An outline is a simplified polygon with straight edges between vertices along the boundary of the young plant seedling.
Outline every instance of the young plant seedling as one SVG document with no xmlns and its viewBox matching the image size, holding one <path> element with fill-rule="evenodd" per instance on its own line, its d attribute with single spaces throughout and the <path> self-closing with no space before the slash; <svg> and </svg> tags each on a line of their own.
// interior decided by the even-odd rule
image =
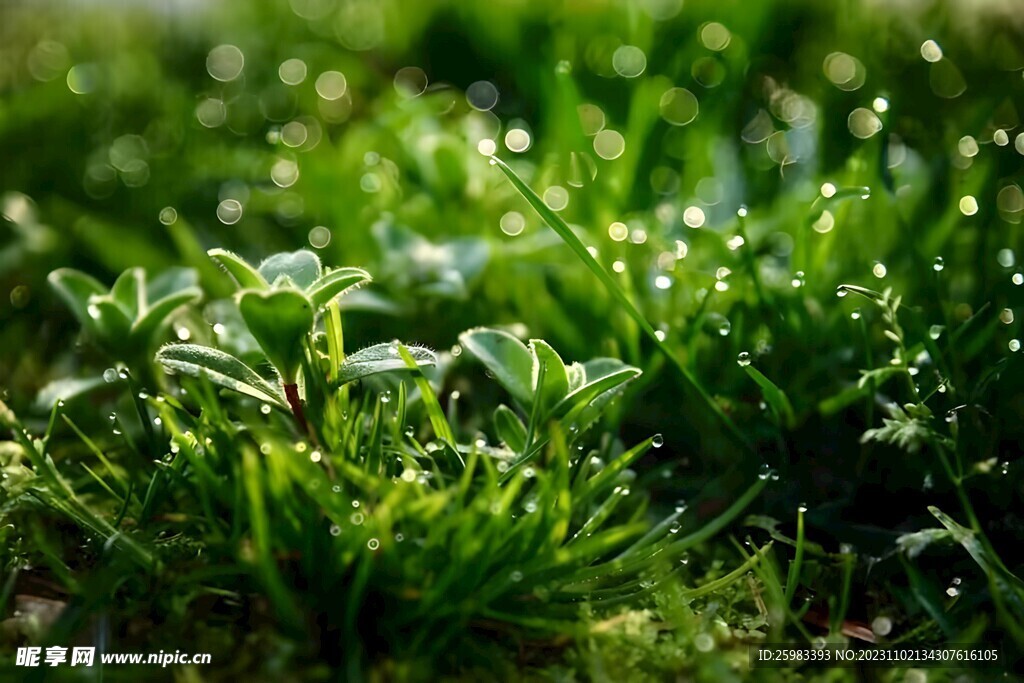
<svg viewBox="0 0 1024 683">
<path fill-rule="evenodd" d="M 317 255 L 307 250 L 272 255 L 255 268 L 236 254 L 215 248 L 208 253 L 237 283 L 236 299 L 242 319 L 276 372 L 276 381 L 268 381 L 241 360 L 221 350 L 196 344 L 171 344 L 159 349 L 156 361 L 171 371 L 195 377 L 204 377 L 219 385 L 284 409 L 290 409 L 303 432 L 310 432 L 303 406 L 303 392 L 314 386 L 334 388 L 375 373 L 406 369 L 406 363 L 399 357 L 397 344 L 378 344 L 344 357 L 342 351 L 340 326 L 327 325 L 336 338 L 328 341 L 330 363 L 322 363 L 323 355 L 314 342 L 317 318 L 336 298 L 371 280 L 371 276 L 361 268 L 348 267 L 324 270 Z M 434 354 L 426 348 L 407 347 L 418 365 L 430 365 L 436 361 Z M 313 372 L 323 373 L 326 366 L 328 376 L 314 377 Z"/>
<path fill-rule="evenodd" d="M 159 333 L 175 311 L 186 304 L 194 303 L 201 298 L 202 292 L 197 286 L 197 276 L 192 269 L 172 269 L 149 281 L 143 268 L 131 268 L 121 273 L 110 290 L 90 275 L 70 268 L 61 268 L 50 273 L 47 280 L 79 321 L 88 337 L 110 357 L 124 361 L 133 369 L 149 368 L 149 361 Z"/>
<path fill-rule="evenodd" d="M 597 420 L 607 406 L 624 388 L 626 384 L 640 375 L 642 371 L 613 358 L 598 358 L 582 363 L 565 364 L 557 353 L 547 342 L 537 339 L 530 340 L 528 346 L 512 335 L 501 330 L 481 327 L 468 330 L 460 335 L 460 344 L 477 358 L 529 416 L 528 424 L 524 425 L 513 410 L 501 405 L 494 415 L 495 429 L 503 441 L 520 455 L 510 473 L 531 458 L 544 443 L 535 438 L 541 427 L 549 421 L 555 421 L 572 437 L 583 432 Z"/>
</svg>

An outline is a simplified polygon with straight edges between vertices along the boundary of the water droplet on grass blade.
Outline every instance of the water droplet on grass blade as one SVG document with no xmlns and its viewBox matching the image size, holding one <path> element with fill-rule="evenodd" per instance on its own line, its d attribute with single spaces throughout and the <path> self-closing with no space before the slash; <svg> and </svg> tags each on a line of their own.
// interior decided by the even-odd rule
<svg viewBox="0 0 1024 683">
<path fill-rule="evenodd" d="M 944 260 L 941 256 L 937 256 L 934 260 L 933 265 L 933 270 L 936 272 L 940 272 L 945 268 Z"/>
<path fill-rule="evenodd" d="M 664 444 L 664 439 L 663 435 L 659 433 L 660 434 L 655 434 L 652 438 L 652 446 L 655 448 L 661 448 Z"/>
<path fill-rule="evenodd" d="M 752 361 L 751 353 L 745 351 L 738 353 L 737 360 L 737 364 L 741 367 L 746 367 L 750 365 Z"/>
<path fill-rule="evenodd" d="M 118 377 L 118 373 L 116 369 L 112 368 L 107 368 L 103 373 L 103 378 L 105 382 L 110 383 L 117 381 Z"/>
</svg>

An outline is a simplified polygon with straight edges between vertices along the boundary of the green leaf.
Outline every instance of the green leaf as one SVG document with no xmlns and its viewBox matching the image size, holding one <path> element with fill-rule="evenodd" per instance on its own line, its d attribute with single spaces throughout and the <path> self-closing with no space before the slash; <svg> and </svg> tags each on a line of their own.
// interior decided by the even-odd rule
<svg viewBox="0 0 1024 683">
<path fill-rule="evenodd" d="M 151 307 L 155 302 L 169 295 L 185 289 L 199 287 L 199 278 L 195 268 L 173 267 L 164 270 L 158 275 L 147 280 L 145 290 L 146 300 Z"/>
<path fill-rule="evenodd" d="M 586 384 L 587 378 L 585 366 L 577 362 L 574 362 L 567 366 L 566 370 L 568 378 L 568 390 L 570 393 L 577 390 Z"/>
<path fill-rule="evenodd" d="M 52 288 L 71 310 L 83 327 L 91 327 L 92 323 L 88 310 L 89 301 L 91 297 L 107 294 L 108 290 L 96 279 L 82 272 L 68 268 L 61 268 L 51 272 L 48 277 L 48 281 Z"/>
<path fill-rule="evenodd" d="M 39 390 L 34 401 L 35 409 L 41 411 L 49 410 L 57 402 L 61 400 L 67 401 L 73 398 L 106 385 L 102 377 L 94 377 L 90 378 L 65 378 L 52 381 Z"/>
<path fill-rule="evenodd" d="M 198 287 L 191 287 L 167 296 L 149 306 L 141 316 L 132 324 L 131 333 L 139 339 L 146 340 L 158 329 L 175 310 L 184 305 L 198 301 L 203 294 Z"/>
<path fill-rule="evenodd" d="M 136 318 L 141 310 L 145 307 L 146 297 L 145 271 L 141 268 L 131 268 L 124 271 L 115 282 L 111 290 L 112 297 L 125 311 L 130 318 Z"/>
<path fill-rule="evenodd" d="M 984 537 L 971 529 L 962 526 L 935 506 L 929 506 L 928 510 L 950 533 L 953 539 L 962 545 L 988 577 L 992 596 L 996 603 L 997 608 L 1009 613 L 1002 615 L 1008 619 L 1015 636 L 1019 638 L 1024 635 L 1024 582 L 1009 569 Z"/>
<path fill-rule="evenodd" d="M 336 298 L 342 295 L 352 288 L 371 281 L 371 276 L 365 271 L 359 268 L 351 267 L 345 267 L 332 270 L 324 275 L 307 290 L 307 294 L 317 310 Z"/>
<path fill-rule="evenodd" d="M 157 352 L 155 360 L 165 367 L 181 374 L 199 378 L 206 378 L 218 385 L 272 404 L 287 410 L 288 406 L 279 390 L 240 360 L 222 351 L 213 348 L 191 344 L 173 344 L 164 346 Z"/>
<path fill-rule="evenodd" d="M 533 356 L 524 344 L 511 334 L 500 330 L 485 328 L 475 328 L 462 333 L 459 338 L 460 344 L 482 362 L 502 387 L 524 406 L 530 405 L 533 397 L 532 380 Z"/>
<path fill-rule="evenodd" d="M 239 300 L 239 310 L 250 332 L 260 345 L 267 357 L 280 373 L 285 384 L 294 384 L 304 355 L 303 341 L 313 326 L 314 316 L 311 302 L 304 294 L 291 288 L 268 291 L 257 291 L 251 290 L 243 292 Z"/>
<path fill-rule="evenodd" d="M 247 262 L 235 253 L 222 249 L 212 249 L 206 253 L 225 270 L 237 282 L 239 289 L 266 289 L 270 286 L 260 273 Z"/>
<path fill-rule="evenodd" d="M 127 313 L 121 306 L 116 303 L 110 294 L 105 295 L 97 295 L 90 297 L 87 309 L 88 320 L 86 327 L 92 329 L 101 342 L 110 346 L 116 346 L 127 341 L 132 322 Z"/>
<path fill-rule="evenodd" d="M 322 270 L 320 261 L 316 254 L 305 249 L 292 252 L 284 252 L 273 255 L 264 260 L 259 267 L 259 273 L 269 284 L 274 285 L 279 278 L 286 277 L 302 289 L 307 289 L 321 278 Z"/>
<path fill-rule="evenodd" d="M 746 372 L 761 388 L 765 400 L 773 409 L 781 423 L 788 429 L 792 429 L 795 424 L 795 415 L 791 404 L 785 393 L 761 372 L 752 366 L 748 365 L 743 368 Z"/>
<path fill-rule="evenodd" d="M 604 393 L 620 388 L 626 383 L 643 374 L 640 369 L 632 367 L 625 367 L 617 371 L 585 384 L 577 390 L 571 392 L 552 409 L 552 417 L 561 417 L 571 413 L 581 412 L 584 408 Z"/>
<path fill-rule="evenodd" d="M 525 426 L 512 409 L 504 405 L 499 405 L 494 414 L 495 429 L 499 439 L 515 452 L 520 453 L 525 449 L 527 432 Z"/>
<path fill-rule="evenodd" d="M 541 414 L 547 416 L 555 405 L 567 395 L 569 384 L 568 374 L 564 362 L 549 344 L 542 340 L 530 340 L 530 348 L 533 354 L 533 360 L 531 374 L 532 385 L 537 388 L 538 382 L 542 382 L 539 393 L 541 404 Z"/>
<path fill-rule="evenodd" d="M 343 384 L 377 373 L 409 369 L 399 352 L 399 345 L 395 343 L 384 343 L 368 347 L 347 356 L 339 368 L 338 383 Z M 434 353 L 425 347 L 405 346 L 417 366 L 424 366 L 436 364 L 436 357 Z"/>
<path fill-rule="evenodd" d="M 420 368 L 423 363 L 418 357 L 425 351 L 433 356 L 429 351 L 420 347 L 409 347 L 395 343 L 394 348 L 406 369 L 413 371 L 414 381 L 419 389 L 423 403 L 436 437 L 446 442 L 445 451 L 451 453 L 453 465 L 457 461 L 463 468 L 465 464 L 455 448 L 456 441 L 452 430 L 445 417 L 435 393 Z M 388 350 L 388 356 L 393 355 Z"/>
</svg>

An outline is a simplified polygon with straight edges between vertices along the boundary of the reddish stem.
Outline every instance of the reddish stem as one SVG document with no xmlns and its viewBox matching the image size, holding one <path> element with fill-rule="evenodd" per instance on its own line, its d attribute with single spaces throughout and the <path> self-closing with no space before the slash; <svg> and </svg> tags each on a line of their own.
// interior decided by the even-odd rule
<svg viewBox="0 0 1024 683">
<path fill-rule="evenodd" d="M 295 418 L 300 428 L 304 434 L 309 434 L 309 428 L 303 412 L 302 403 L 298 390 L 297 384 L 284 384 L 286 398 L 291 408 Z"/>
</svg>

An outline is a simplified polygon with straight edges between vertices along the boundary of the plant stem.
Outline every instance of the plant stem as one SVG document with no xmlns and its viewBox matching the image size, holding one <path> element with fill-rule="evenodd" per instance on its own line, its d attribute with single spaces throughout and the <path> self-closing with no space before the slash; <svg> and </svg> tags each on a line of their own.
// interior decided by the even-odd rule
<svg viewBox="0 0 1024 683">
<path fill-rule="evenodd" d="M 285 395 L 298 425 L 304 434 L 309 434 L 308 424 L 304 415 L 301 399 L 299 395 L 297 383 L 291 383 L 289 384 L 284 384 Z"/>
</svg>

